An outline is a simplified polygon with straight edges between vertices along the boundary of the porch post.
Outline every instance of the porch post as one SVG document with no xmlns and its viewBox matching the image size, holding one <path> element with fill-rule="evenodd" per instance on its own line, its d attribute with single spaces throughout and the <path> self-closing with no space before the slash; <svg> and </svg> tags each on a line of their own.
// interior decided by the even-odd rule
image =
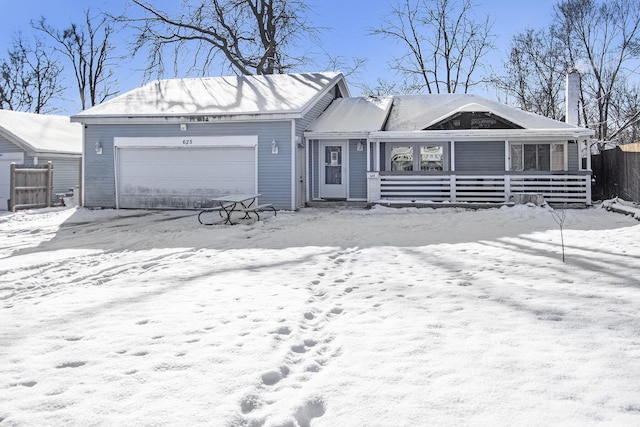
<svg viewBox="0 0 640 427">
<path fill-rule="evenodd" d="M 367 146 L 366 155 L 366 160 L 367 164 L 366 167 L 366 171 L 369 172 L 371 171 L 371 143 L 367 137 L 366 142 L 366 148 Z"/>
<path fill-rule="evenodd" d="M 380 200 L 381 196 L 380 185 L 380 176 L 379 172 L 367 172 L 367 203 L 373 203 Z"/>
<path fill-rule="evenodd" d="M 509 171 L 510 169 L 510 158 L 509 141 L 507 140 L 505 140 L 505 171 Z"/>
<path fill-rule="evenodd" d="M 504 184 L 505 202 L 509 202 L 511 198 L 511 182 L 510 175 L 505 174 L 504 177 Z"/>
<path fill-rule="evenodd" d="M 455 142 L 456 141 L 452 140 L 450 142 L 450 169 L 451 171 L 455 171 Z"/>
<path fill-rule="evenodd" d="M 592 170 L 591 159 L 591 152 L 590 143 L 588 139 L 585 139 L 586 152 L 587 160 L 587 170 L 591 171 Z"/>
<path fill-rule="evenodd" d="M 304 145 L 305 147 L 305 202 L 309 202 L 311 199 L 311 194 L 310 192 L 311 184 L 310 182 L 312 174 L 310 162 L 310 147 L 311 141 L 305 138 L 306 142 Z"/>
<path fill-rule="evenodd" d="M 380 141 L 376 141 L 375 144 L 375 164 L 374 171 L 379 172 L 380 170 Z"/>
<path fill-rule="evenodd" d="M 451 173 L 450 178 L 450 201 L 455 203 L 457 201 L 456 192 L 456 175 Z"/>
</svg>

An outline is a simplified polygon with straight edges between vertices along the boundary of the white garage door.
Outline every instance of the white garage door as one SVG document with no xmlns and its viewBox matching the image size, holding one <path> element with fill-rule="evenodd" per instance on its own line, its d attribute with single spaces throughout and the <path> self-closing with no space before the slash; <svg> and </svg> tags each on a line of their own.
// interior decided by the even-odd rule
<svg viewBox="0 0 640 427">
<path fill-rule="evenodd" d="M 24 161 L 24 157 L 23 153 L 4 153 L 0 155 L 0 211 L 4 211 L 8 210 L 8 202 L 10 198 L 10 167 L 11 163 L 22 164 Z"/>
<path fill-rule="evenodd" d="M 208 198 L 235 193 L 254 193 L 256 189 L 256 162 L 255 147 L 154 147 L 122 147 L 117 149 L 118 200 L 120 208 L 192 208 L 201 206 Z"/>
</svg>

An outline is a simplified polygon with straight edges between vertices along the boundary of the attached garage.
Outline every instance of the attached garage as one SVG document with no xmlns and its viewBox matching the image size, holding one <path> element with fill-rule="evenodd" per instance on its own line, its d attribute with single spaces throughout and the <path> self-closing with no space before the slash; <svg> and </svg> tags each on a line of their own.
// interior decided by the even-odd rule
<svg viewBox="0 0 640 427">
<path fill-rule="evenodd" d="M 178 138 L 174 137 L 160 138 L 115 138 L 116 190 L 117 208 L 191 208 L 210 198 L 227 194 L 244 193 L 255 193 L 257 189 L 257 147 L 258 137 L 254 136 L 202 137 Z"/>
<path fill-rule="evenodd" d="M 320 115 L 334 99 L 349 95 L 344 78 L 340 73 L 303 73 L 305 74 L 244 76 L 160 80 L 147 84 L 73 116 L 71 121 L 83 124 L 83 206 L 109 208 L 161 208 L 196 209 L 207 205 L 207 199 L 228 194 L 260 193 L 260 204 L 271 204 L 277 209 L 294 210 L 304 205 L 306 198 L 304 128 Z"/>
</svg>

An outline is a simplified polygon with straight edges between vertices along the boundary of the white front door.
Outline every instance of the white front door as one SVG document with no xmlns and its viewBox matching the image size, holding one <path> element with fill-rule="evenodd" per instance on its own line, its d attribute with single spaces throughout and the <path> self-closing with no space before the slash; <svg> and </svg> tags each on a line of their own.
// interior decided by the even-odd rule
<svg viewBox="0 0 640 427">
<path fill-rule="evenodd" d="M 347 172 L 348 158 L 347 141 L 321 141 L 319 145 L 320 155 L 319 194 L 320 198 L 335 199 L 347 199 Z"/>
<path fill-rule="evenodd" d="M 8 201 L 10 197 L 10 167 L 11 163 L 22 164 L 24 163 L 24 157 L 23 153 L 4 153 L 0 155 L 0 211 L 4 211 L 8 210 Z"/>
</svg>

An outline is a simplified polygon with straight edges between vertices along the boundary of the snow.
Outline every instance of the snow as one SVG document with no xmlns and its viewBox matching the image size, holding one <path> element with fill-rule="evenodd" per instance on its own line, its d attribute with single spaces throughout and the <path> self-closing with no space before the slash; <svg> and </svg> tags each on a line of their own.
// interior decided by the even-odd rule
<svg viewBox="0 0 640 427">
<path fill-rule="evenodd" d="M 602 203 L 603 207 L 608 210 L 629 215 L 639 220 L 640 220 L 640 205 L 636 203 L 630 202 L 616 198 L 615 199 L 607 200 Z"/>
<path fill-rule="evenodd" d="M 324 113 L 308 126 L 305 132 L 306 136 L 313 135 L 314 137 L 344 133 L 364 133 L 381 130 L 389 113 L 393 99 L 392 97 L 361 97 L 359 98 L 341 98 L 334 100 L 330 106 L 323 112 Z"/>
<path fill-rule="evenodd" d="M 0 224 L 0 426 L 187 425 L 253 426 L 576 425 L 640 425 L 640 221 L 599 208 L 567 211 L 564 232 L 566 263 L 561 262 L 560 231 L 547 208 L 519 206 L 491 210 L 376 208 L 370 210 L 309 208 L 230 226 L 199 226 L 194 211 L 165 211 L 58 209 L 3 214 Z"/>
<path fill-rule="evenodd" d="M 216 115 L 295 113 L 299 114 L 323 91 L 334 85 L 343 78 L 342 74 L 334 72 L 317 73 L 263 75 L 172 79 L 161 80 L 149 83 L 73 116 L 73 120 L 80 121 L 88 117 L 179 115 L 183 114 L 196 115 Z"/>
<path fill-rule="evenodd" d="M 519 125 L 526 129 L 579 131 L 581 128 L 518 109 L 477 95 L 467 94 L 431 94 L 427 96 L 421 95 L 394 96 L 394 105 L 385 127 L 385 131 L 411 131 L 424 129 L 443 120 L 457 112 L 476 111 L 489 112 Z"/>
<path fill-rule="evenodd" d="M 27 151 L 35 151 L 41 153 L 55 153 L 82 154 L 82 138 L 83 130 L 80 124 L 70 122 L 70 117 L 66 116 L 38 114 L 0 109 L 0 134 L 11 142 L 19 144 Z"/>
</svg>

